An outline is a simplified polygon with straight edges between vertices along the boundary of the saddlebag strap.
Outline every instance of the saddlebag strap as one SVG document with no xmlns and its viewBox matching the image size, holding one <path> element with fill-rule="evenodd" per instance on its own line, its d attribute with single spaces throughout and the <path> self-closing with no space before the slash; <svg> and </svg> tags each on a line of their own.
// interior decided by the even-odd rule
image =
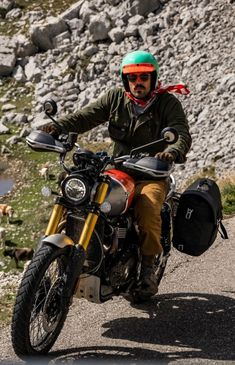
<svg viewBox="0 0 235 365">
<path fill-rule="evenodd" d="M 219 232 L 221 236 L 223 239 L 227 239 L 229 238 L 226 230 L 222 222 L 220 220 L 219 225 Z"/>
</svg>

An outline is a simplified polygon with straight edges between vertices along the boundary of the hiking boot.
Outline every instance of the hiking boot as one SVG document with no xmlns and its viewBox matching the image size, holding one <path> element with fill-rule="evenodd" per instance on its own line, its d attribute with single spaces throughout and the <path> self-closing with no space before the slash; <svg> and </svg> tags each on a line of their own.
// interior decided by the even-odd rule
<svg viewBox="0 0 235 365">
<path fill-rule="evenodd" d="M 158 291 L 158 284 L 154 269 L 155 268 L 146 266 L 148 267 L 143 266 L 141 269 L 140 278 L 141 283 L 140 287 L 140 291 L 141 295 L 147 296 L 149 297 L 155 295 Z"/>
<path fill-rule="evenodd" d="M 155 256 L 143 256 L 142 259 L 142 265 L 140 275 L 140 285 L 139 289 L 141 296 L 151 297 L 151 296 L 155 295 L 158 291 L 158 284 L 154 268 L 154 260 Z"/>
</svg>

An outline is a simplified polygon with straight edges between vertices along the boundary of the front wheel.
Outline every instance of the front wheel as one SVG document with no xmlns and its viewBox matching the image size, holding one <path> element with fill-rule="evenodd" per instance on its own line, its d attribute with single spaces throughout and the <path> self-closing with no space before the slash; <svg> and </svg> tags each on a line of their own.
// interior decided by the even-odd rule
<svg viewBox="0 0 235 365">
<path fill-rule="evenodd" d="M 24 358 L 24 356 L 45 354 L 50 350 L 60 333 L 67 315 L 69 307 L 68 303 L 63 296 L 63 291 L 65 287 L 67 277 L 66 270 L 68 262 L 68 250 L 71 249 L 66 247 L 62 249 L 52 246 L 43 246 L 38 251 L 32 260 L 25 274 L 19 287 L 13 312 L 12 325 L 11 331 L 13 348 L 15 352 L 19 357 Z"/>
</svg>

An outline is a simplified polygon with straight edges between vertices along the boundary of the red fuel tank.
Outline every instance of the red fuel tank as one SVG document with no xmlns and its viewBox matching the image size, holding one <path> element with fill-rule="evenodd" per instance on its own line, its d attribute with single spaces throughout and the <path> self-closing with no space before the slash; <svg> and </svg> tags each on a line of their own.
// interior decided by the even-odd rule
<svg viewBox="0 0 235 365">
<path fill-rule="evenodd" d="M 114 216 L 123 214 L 130 206 L 134 196 L 135 188 L 135 183 L 132 177 L 131 177 L 126 173 L 122 171 L 114 169 L 111 169 L 104 172 L 106 174 L 110 176 L 111 181 L 110 186 L 107 197 L 106 196 L 105 202 L 109 202 L 111 206 L 111 210 L 107 215 Z"/>
</svg>

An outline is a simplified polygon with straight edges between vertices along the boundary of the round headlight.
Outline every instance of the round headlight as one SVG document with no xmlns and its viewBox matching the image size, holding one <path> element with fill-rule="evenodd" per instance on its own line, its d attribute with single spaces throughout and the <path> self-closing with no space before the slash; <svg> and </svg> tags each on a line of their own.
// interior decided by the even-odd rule
<svg viewBox="0 0 235 365">
<path fill-rule="evenodd" d="M 89 194 L 89 187 L 86 181 L 80 178 L 76 177 L 72 177 L 70 176 L 64 180 L 62 187 L 62 190 L 65 197 L 74 203 L 81 203 L 85 201 Z"/>
</svg>

